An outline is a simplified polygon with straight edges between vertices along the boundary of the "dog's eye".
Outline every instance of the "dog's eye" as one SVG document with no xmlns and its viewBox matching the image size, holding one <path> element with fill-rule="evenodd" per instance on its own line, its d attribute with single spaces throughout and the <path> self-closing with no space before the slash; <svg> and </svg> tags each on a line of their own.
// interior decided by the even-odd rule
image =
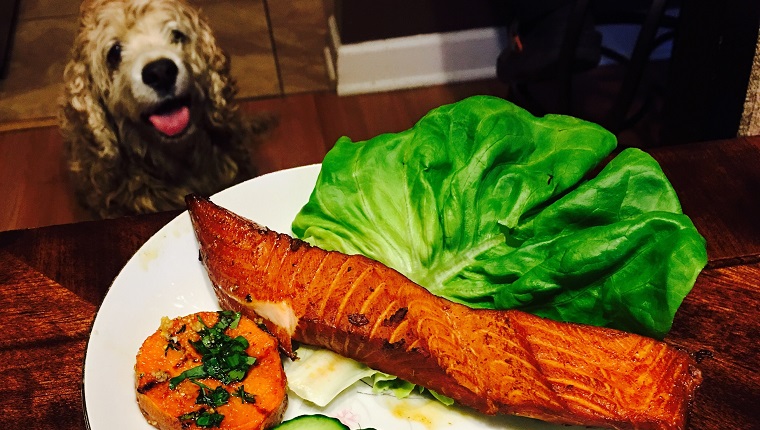
<svg viewBox="0 0 760 430">
<path fill-rule="evenodd" d="M 106 59 L 108 66 L 113 69 L 117 68 L 121 62 L 122 56 L 122 47 L 120 43 L 116 41 L 109 50 L 107 54 Z"/>
<path fill-rule="evenodd" d="M 172 43 L 174 43 L 178 44 L 183 43 L 187 41 L 187 37 L 184 33 L 179 30 L 175 29 L 171 31 L 171 37 Z"/>
</svg>

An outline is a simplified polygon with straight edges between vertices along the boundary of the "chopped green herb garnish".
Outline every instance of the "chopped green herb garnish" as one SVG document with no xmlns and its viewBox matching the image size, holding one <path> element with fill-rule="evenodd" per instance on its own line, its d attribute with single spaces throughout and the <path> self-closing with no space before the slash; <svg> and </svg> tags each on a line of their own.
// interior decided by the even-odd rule
<svg viewBox="0 0 760 430">
<path fill-rule="evenodd" d="M 245 352 L 249 345 L 246 339 L 241 336 L 233 338 L 224 333 L 229 328 L 237 328 L 242 314 L 232 311 L 220 311 L 217 323 L 212 327 L 208 327 L 200 320 L 205 327 L 198 332 L 201 340 L 189 342 L 201 355 L 202 365 L 188 370 L 170 380 L 170 389 L 174 389 L 178 384 L 186 379 L 214 378 L 226 384 L 243 380 L 248 370 L 255 363 L 256 358 L 250 356 Z"/>
<path fill-rule="evenodd" d="M 213 389 L 197 381 L 191 381 L 201 388 L 196 400 L 196 404 L 207 405 L 215 408 L 227 404 L 231 394 L 220 385 Z"/>
<path fill-rule="evenodd" d="M 200 409 L 200 410 L 181 415 L 179 418 L 182 421 L 194 421 L 197 426 L 207 428 L 215 427 L 219 427 L 224 417 L 224 415 L 214 412 L 210 412 L 205 409 Z"/>
<path fill-rule="evenodd" d="M 255 397 L 254 395 L 249 393 L 244 390 L 244 385 L 240 385 L 235 391 L 231 393 L 232 396 L 240 398 L 242 403 L 255 403 Z"/>
<path fill-rule="evenodd" d="M 232 395 L 221 385 L 213 389 L 196 380 L 206 378 L 214 378 L 225 384 L 242 381 L 250 367 L 256 362 L 256 358 L 250 356 L 246 353 L 249 343 L 243 336 L 232 338 L 224 332 L 229 328 L 237 328 L 242 314 L 231 311 L 220 311 L 217 323 L 212 327 L 207 327 L 200 317 L 198 318 L 204 328 L 198 331 L 200 340 L 189 342 L 201 356 L 202 364 L 183 372 L 169 381 L 169 389 L 175 389 L 179 383 L 187 379 L 200 387 L 196 403 L 214 408 L 227 404 L 231 395 L 236 397 L 240 397 L 243 403 L 255 403 L 255 397 L 245 391 L 242 385 Z M 209 411 L 204 408 L 197 411 L 182 415 L 178 418 L 182 421 L 193 421 L 199 427 L 219 427 L 224 417 L 213 409 Z M 173 347 L 171 340 L 167 348 Z"/>
<path fill-rule="evenodd" d="M 203 368 L 203 366 L 198 366 L 187 370 L 183 372 L 179 375 L 175 377 L 170 379 L 169 388 L 174 390 L 178 384 L 186 379 L 198 379 L 207 377 L 208 375 Z"/>
<path fill-rule="evenodd" d="M 213 427 L 219 427 L 224 417 L 223 415 L 215 412 L 214 413 L 204 412 L 195 420 L 196 424 L 200 427 L 204 427 L 208 428 Z"/>
</svg>

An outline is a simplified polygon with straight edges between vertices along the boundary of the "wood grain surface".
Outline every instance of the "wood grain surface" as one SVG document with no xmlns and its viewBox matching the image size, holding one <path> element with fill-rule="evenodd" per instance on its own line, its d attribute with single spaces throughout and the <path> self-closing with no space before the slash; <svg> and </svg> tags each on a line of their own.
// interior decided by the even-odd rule
<svg viewBox="0 0 760 430">
<path fill-rule="evenodd" d="M 12 428 L 55 428 L 81 428 L 83 419 L 81 401 L 82 362 L 96 305 L 89 303 L 6 252 L 0 250 L 0 265 L 3 269 L 0 281 L 3 287 L 0 291 L 0 306 L 3 310 L 3 328 L 0 332 L 0 357 L 4 395 L 0 397 L 0 408 L 3 412 L 3 421 Z"/>
<path fill-rule="evenodd" d="M 667 338 L 667 342 L 686 349 L 696 357 L 704 378 L 694 401 L 690 429 L 741 429 L 760 428 L 760 412 L 757 407 L 760 396 L 760 371 L 758 364 L 760 349 L 760 330 L 757 325 L 760 312 L 760 264 L 717 268 L 708 268 L 701 273 L 693 289 L 677 312 L 673 327 Z"/>
<path fill-rule="evenodd" d="M 677 192 L 682 205 L 683 212 L 691 217 L 701 234 L 706 238 L 711 267 L 741 262 L 754 262 L 760 251 L 760 158 L 760 137 L 755 137 L 681 145 L 676 147 L 652 149 L 649 153 L 659 161 L 664 172 Z"/>
<path fill-rule="evenodd" d="M 110 284 L 129 259 L 146 240 L 179 212 L 87 222 L 0 233 L 0 316 L 3 322 L 0 338 L 0 380 L 6 390 L 0 399 L 4 427 L 34 429 L 86 429 L 81 397 L 82 364 L 90 326 Z M 757 367 L 760 353 L 760 226 L 758 222 L 760 179 L 760 137 L 755 137 L 668 147 L 651 151 L 675 187 L 684 209 L 707 240 L 709 262 L 678 312 L 667 342 L 687 350 L 698 359 L 705 380 L 694 398 L 690 429 L 702 430 L 747 429 L 760 428 L 760 374 Z"/>
<path fill-rule="evenodd" d="M 85 429 L 81 389 L 83 360 L 91 326 L 97 309 L 116 275 L 146 239 L 178 214 L 170 212 L 146 216 L 0 233 L 0 312 L 3 322 L 0 332 L 0 376 L 6 395 L 0 396 L 0 408 L 3 412 L 5 428 L 22 429 Z"/>
</svg>

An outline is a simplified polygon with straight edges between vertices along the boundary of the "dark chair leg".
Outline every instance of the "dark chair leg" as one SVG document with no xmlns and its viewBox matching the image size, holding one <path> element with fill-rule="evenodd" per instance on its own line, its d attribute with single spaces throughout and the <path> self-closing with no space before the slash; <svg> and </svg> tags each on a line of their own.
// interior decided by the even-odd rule
<svg viewBox="0 0 760 430">
<path fill-rule="evenodd" d="M 564 39 L 561 47 L 558 64 L 558 73 L 560 88 L 558 107 L 558 113 L 570 114 L 572 105 L 572 81 L 574 72 L 573 67 L 576 52 L 584 21 L 589 9 L 590 4 L 590 0 L 577 0 L 573 6 L 568 22 Z"/>
<path fill-rule="evenodd" d="M 653 0 L 641 29 L 618 95 L 605 122 L 607 127 L 614 133 L 618 133 L 626 123 L 626 119 L 639 87 L 645 67 L 650 58 L 651 52 L 656 44 L 656 35 L 663 17 L 667 0 Z"/>
</svg>

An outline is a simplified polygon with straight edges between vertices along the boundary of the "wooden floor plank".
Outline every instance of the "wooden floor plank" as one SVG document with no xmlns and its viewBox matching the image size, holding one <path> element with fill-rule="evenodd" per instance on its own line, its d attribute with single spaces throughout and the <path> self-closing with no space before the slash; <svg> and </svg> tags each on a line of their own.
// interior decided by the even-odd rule
<svg viewBox="0 0 760 430">
<path fill-rule="evenodd" d="M 0 171 L 0 187 L 3 191 L 3 203 L 0 207 L 0 230 L 29 228 L 46 225 L 61 224 L 88 219 L 87 215 L 76 205 L 66 172 L 63 156 L 63 143 L 57 126 L 0 133 L 0 158 L 4 166 Z"/>
<path fill-rule="evenodd" d="M 430 110 L 441 105 L 455 102 L 472 95 L 481 94 L 497 95 L 505 97 L 507 91 L 504 85 L 494 80 L 488 80 L 457 84 L 445 85 L 381 93 L 365 94 L 353 96 L 341 96 L 331 93 L 319 93 L 316 99 L 320 123 L 323 128 L 325 142 L 333 143 L 340 137 L 346 135 L 354 141 L 364 140 L 382 133 L 397 132 L 407 129 L 413 125 Z"/>
<path fill-rule="evenodd" d="M 316 163 L 320 162 L 328 149 L 322 137 L 322 130 L 314 101 L 315 95 L 311 93 L 254 101 L 244 103 L 243 110 L 250 114 L 263 113 L 274 115 L 278 122 L 277 126 L 258 148 L 254 148 L 252 161 L 258 173 L 263 174 L 294 167 Z"/>
</svg>

